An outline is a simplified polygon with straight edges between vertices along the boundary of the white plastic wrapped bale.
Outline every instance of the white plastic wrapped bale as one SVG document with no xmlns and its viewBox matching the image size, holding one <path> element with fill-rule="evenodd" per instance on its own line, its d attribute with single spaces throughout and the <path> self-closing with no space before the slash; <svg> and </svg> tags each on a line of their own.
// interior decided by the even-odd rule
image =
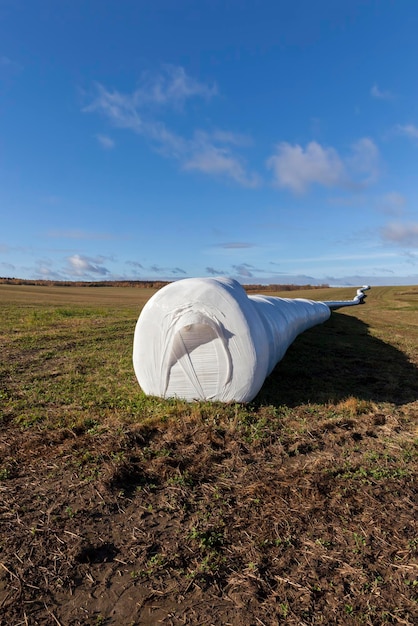
<svg viewBox="0 0 418 626">
<path fill-rule="evenodd" d="M 147 394 L 164 398 L 177 397 L 188 401 L 199 400 L 249 402 L 256 396 L 268 375 L 283 356 L 298 334 L 329 319 L 330 309 L 325 303 L 302 299 L 293 299 L 261 296 L 249 296 L 237 281 L 226 278 L 190 278 L 171 283 L 160 290 L 145 304 L 135 328 L 133 355 L 134 370 L 142 390 Z"/>
</svg>

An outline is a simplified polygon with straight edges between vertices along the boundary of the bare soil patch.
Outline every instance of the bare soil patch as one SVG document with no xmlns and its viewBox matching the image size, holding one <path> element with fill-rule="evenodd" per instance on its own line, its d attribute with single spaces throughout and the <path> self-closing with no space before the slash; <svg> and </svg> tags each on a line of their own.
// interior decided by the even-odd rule
<svg viewBox="0 0 418 626">
<path fill-rule="evenodd" d="M 410 460 L 418 451 L 401 415 L 372 413 L 349 419 L 314 419 L 305 432 L 292 436 L 291 425 L 266 415 L 263 436 L 251 440 L 248 429 L 207 423 L 198 416 L 152 428 L 130 427 L 117 436 L 67 432 L 23 432 L 11 427 L 2 439 L 2 454 L 13 459 L 9 478 L 0 484 L 2 525 L 0 587 L 1 624 L 211 624 L 392 623 L 415 624 L 418 617 L 417 555 L 418 549 L 416 466 Z M 402 449 L 403 467 L 395 459 Z M 392 442 L 389 448 L 384 442 L 389 436 Z"/>
</svg>

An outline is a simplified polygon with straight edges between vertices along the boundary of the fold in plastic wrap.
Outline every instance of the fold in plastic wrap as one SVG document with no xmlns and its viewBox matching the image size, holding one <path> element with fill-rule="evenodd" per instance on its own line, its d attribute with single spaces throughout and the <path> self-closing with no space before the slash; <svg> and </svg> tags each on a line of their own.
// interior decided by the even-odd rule
<svg viewBox="0 0 418 626">
<path fill-rule="evenodd" d="M 145 304 L 135 328 L 133 355 L 134 370 L 142 390 L 147 394 L 163 398 L 176 397 L 189 401 L 198 400 L 249 402 L 256 396 L 267 377 L 281 359 L 298 334 L 330 318 L 330 309 L 325 303 L 308 300 L 271 297 L 261 295 L 249 296 L 237 281 L 226 278 L 190 278 L 171 283 L 160 290 Z"/>
</svg>

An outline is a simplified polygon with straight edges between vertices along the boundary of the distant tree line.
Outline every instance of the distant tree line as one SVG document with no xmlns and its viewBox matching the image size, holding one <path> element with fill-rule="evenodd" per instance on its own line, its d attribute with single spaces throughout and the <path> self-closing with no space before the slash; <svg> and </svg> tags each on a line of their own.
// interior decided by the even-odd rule
<svg viewBox="0 0 418 626">
<path fill-rule="evenodd" d="M 77 287 L 128 287 L 151 288 L 156 288 L 158 289 L 168 284 L 168 281 L 95 281 L 63 281 L 39 279 L 24 279 L 16 278 L 0 277 L 0 284 L 26 285 L 37 286 Z"/>
<path fill-rule="evenodd" d="M 0 277 L 0 284 L 24 285 L 41 286 L 74 287 L 134 287 L 141 288 L 160 289 L 171 281 L 143 281 L 139 280 L 107 281 L 64 281 L 37 279 L 25 279 L 4 277 Z M 329 288 L 328 284 L 315 285 L 273 284 L 266 285 L 258 284 L 244 285 L 247 292 L 257 293 L 261 291 L 267 292 L 284 291 L 293 291 L 305 289 L 312 289 Z"/>
<path fill-rule="evenodd" d="M 327 288 L 330 286 L 327 284 L 313 285 L 307 284 L 303 285 L 287 284 L 271 284 L 267 285 L 257 284 L 253 284 L 249 285 L 244 285 L 247 292 L 251 292 L 270 291 L 274 292 L 277 291 L 293 291 L 311 289 L 316 289 Z"/>
</svg>

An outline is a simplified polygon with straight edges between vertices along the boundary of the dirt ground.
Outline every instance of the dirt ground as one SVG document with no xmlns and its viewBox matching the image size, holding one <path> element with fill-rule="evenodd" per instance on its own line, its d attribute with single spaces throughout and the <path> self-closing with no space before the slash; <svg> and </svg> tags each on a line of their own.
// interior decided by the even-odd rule
<svg viewBox="0 0 418 626">
<path fill-rule="evenodd" d="M 110 435 L 90 432 L 25 430 L 10 425 L 1 435 L 1 458 L 9 460 L 7 480 L 1 480 L 0 623 L 5 626 L 24 624 L 78 625 L 87 624 L 178 624 L 251 626 L 281 624 L 418 624 L 417 562 L 418 542 L 416 452 L 410 420 L 397 413 L 368 413 L 344 419 L 311 415 L 264 415 L 263 435 L 239 427 L 239 419 L 205 424 L 205 414 L 196 410 L 196 415 L 162 424 L 130 427 Z M 310 427 L 294 436 L 292 423 L 309 417 Z M 402 448 L 405 469 L 392 462 Z M 385 442 L 391 440 L 392 455 Z M 415 453 L 415 464 L 408 463 Z"/>
</svg>

